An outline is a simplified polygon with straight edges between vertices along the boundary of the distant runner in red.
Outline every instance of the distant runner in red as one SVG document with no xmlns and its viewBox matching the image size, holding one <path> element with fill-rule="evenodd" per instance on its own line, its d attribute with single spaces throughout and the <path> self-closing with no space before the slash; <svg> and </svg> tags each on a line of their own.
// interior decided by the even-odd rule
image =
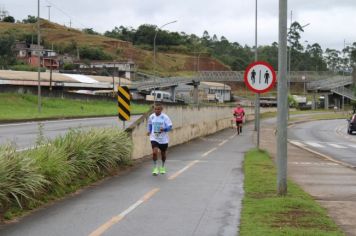
<svg viewBox="0 0 356 236">
<path fill-rule="evenodd" d="M 245 114 L 245 112 L 243 108 L 242 108 L 240 103 L 237 103 L 237 107 L 233 110 L 233 114 L 235 118 L 237 129 L 237 134 L 243 133 L 242 132 L 242 127 L 243 121 Z"/>
</svg>

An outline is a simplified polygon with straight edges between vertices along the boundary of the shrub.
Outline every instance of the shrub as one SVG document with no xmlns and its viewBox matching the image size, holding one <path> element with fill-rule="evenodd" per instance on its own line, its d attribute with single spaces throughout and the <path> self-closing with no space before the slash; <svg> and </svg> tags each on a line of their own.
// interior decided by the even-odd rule
<svg viewBox="0 0 356 236">
<path fill-rule="evenodd" d="M 103 51 L 103 49 L 95 47 L 84 46 L 80 48 L 80 56 L 82 59 L 97 60 L 112 60 L 113 58 L 112 56 L 107 53 Z"/>
<path fill-rule="evenodd" d="M 78 130 L 72 130 L 62 137 L 56 139 L 53 144 L 54 146 L 63 148 L 67 154 L 69 159 L 72 163 L 77 171 L 83 175 L 89 174 L 91 172 L 99 172 L 103 170 L 109 172 L 120 164 L 126 164 L 130 158 L 132 146 L 130 139 L 125 132 L 117 129 L 92 129 L 88 131 Z"/>
<path fill-rule="evenodd" d="M 109 174 L 118 167 L 129 163 L 131 157 L 132 145 L 131 140 L 125 131 L 117 129 L 92 129 L 88 131 L 80 130 L 72 130 L 63 136 L 61 136 L 52 141 L 45 140 L 40 143 L 34 149 L 22 152 L 17 152 L 13 146 L 8 146 L 0 147 L 0 221 L 8 209 L 13 206 L 26 207 L 32 207 L 37 205 L 50 196 L 62 196 L 67 192 L 76 190 L 79 187 L 91 182 L 101 176 Z"/>
<path fill-rule="evenodd" d="M 58 147 L 51 145 L 51 143 L 47 141 L 39 147 L 38 147 L 23 154 L 29 157 L 27 158 L 33 159 L 38 169 L 38 171 L 48 182 L 46 188 L 48 190 L 55 190 L 59 186 L 63 187 L 71 182 L 77 174 L 76 170 L 67 157 L 67 153 L 65 151 L 62 147 Z"/>
<path fill-rule="evenodd" d="M 10 67 L 11 70 L 18 71 L 34 71 L 34 72 L 38 71 L 38 67 L 34 67 L 30 65 L 25 65 L 22 64 L 18 65 L 14 65 Z M 41 72 L 45 72 L 46 70 L 45 68 L 41 68 Z"/>
<path fill-rule="evenodd" d="M 39 173 L 36 165 L 31 159 L 21 155 L 17 152 L 13 146 L 5 146 L 0 148 L 0 213 L 0 217 L 2 217 L 4 212 L 8 209 L 11 205 L 16 204 L 22 208 L 25 205 L 37 194 L 43 191 L 44 187 L 47 182 L 44 177 L 44 176 Z"/>
</svg>

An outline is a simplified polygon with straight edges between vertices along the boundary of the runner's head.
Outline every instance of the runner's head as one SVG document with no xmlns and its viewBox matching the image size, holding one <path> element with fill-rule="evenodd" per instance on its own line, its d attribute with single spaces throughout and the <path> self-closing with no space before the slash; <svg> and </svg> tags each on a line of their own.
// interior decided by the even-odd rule
<svg viewBox="0 0 356 236">
<path fill-rule="evenodd" d="M 157 117 L 158 116 L 161 114 L 161 113 L 163 109 L 163 105 L 159 103 L 156 103 L 154 107 L 154 111 Z"/>
</svg>

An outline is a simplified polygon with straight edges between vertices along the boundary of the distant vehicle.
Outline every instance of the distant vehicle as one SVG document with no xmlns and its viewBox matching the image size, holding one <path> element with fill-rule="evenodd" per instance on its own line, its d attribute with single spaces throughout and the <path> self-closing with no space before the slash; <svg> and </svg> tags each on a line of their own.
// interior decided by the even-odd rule
<svg viewBox="0 0 356 236">
<path fill-rule="evenodd" d="M 214 94 L 207 94 L 207 100 L 210 102 L 217 102 L 222 103 L 224 102 L 223 97 L 221 94 L 216 93 Z"/>
<path fill-rule="evenodd" d="M 275 97 L 260 97 L 260 106 L 263 107 L 277 107 L 277 98 Z"/>
<path fill-rule="evenodd" d="M 146 95 L 146 100 L 149 101 L 154 101 L 152 100 L 163 102 L 172 102 L 172 97 L 170 93 L 165 91 L 155 90 L 156 91 L 151 91 L 151 93 L 150 95 Z"/>
<path fill-rule="evenodd" d="M 346 120 L 348 121 L 348 125 L 347 132 L 348 134 L 352 134 L 353 131 L 356 131 L 356 114 L 353 114 L 352 118 L 351 116 L 351 119 Z"/>
</svg>

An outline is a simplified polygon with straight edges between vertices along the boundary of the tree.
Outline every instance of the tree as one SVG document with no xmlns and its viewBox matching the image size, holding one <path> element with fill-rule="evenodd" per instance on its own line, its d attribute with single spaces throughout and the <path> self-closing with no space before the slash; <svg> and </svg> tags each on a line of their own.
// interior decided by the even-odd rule
<svg viewBox="0 0 356 236">
<path fill-rule="evenodd" d="M 4 22 L 15 23 L 15 18 L 12 16 L 7 16 L 5 17 L 4 17 L 2 21 Z"/>
<path fill-rule="evenodd" d="M 37 21 L 37 17 L 29 15 L 28 15 L 27 19 L 23 19 L 22 22 L 26 24 L 29 23 L 36 23 Z"/>
<path fill-rule="evenodd" d="M 133 44 L 140 44 L 153 45 L 153 42 L 157 27 L 154 25 L 145 24 L 139 26 L 134 36 Z"/>
<path fill-rule="evenodd" d="M 5 34 L 0 36 L 0 67 L 3 68 L 8 68 L 8 66 L 14 64 L 16 60 L 15 54 L 14 53 L 13 48 L 15 44 L 15 37 L 11 35 Z"/>
<path fill-rule="evenodd" d="M 303 27 L 297 22 L 293 22 L 291 25 L 291 26 L 288 33 L 288 42 L 290 43 L 292 51 L 294 50 L 298 51 L 302 51 L 303 50 L 303 46 L 301 45 L 299 41 L 301 37 L 301 32 L 304 32 Z"/>
<path fill-rule="evenodd" d="M 101 34 L 93 30 L 93 28 L 84 28 L 82 31 L 87 34 L 95 35 L 99 35 Z"/>
<path fill-rule="evenodd" d="M 340 70 L 341 66 L 341 64 L 340 51 L 333 49 L 331 49 L 327 48 L 325 52 L 326 54 L 326 58 L 325 56 L 326 62 L 327 64 L 329 69 L 335 72 L 338 72 Z"/>
<path fill-rule="evenodd" d="M 134 37 L 135 32 L 137 31 L 131 28 L 127 28 L 123 26 L 119 26 L 121 27 L 116 27 L 111 31 L 107 31 L 103 34 L 107 37 L 115 38 L 118 39 L 131 42 L 133 43 Z"/>
<path fill-rule="evenodd" d="M 305 51 L 306 56 L 305 54 L 304 60 L 308 66 L 307 65 L 307 70 L 314 71 L 323 71 L 327 70 L 327 65 L 324 59 L 323 55 L 323 51 L 321 47 L 318 43 L 315 43 L 311 45 L 308 44 Z"/>
</svg>

